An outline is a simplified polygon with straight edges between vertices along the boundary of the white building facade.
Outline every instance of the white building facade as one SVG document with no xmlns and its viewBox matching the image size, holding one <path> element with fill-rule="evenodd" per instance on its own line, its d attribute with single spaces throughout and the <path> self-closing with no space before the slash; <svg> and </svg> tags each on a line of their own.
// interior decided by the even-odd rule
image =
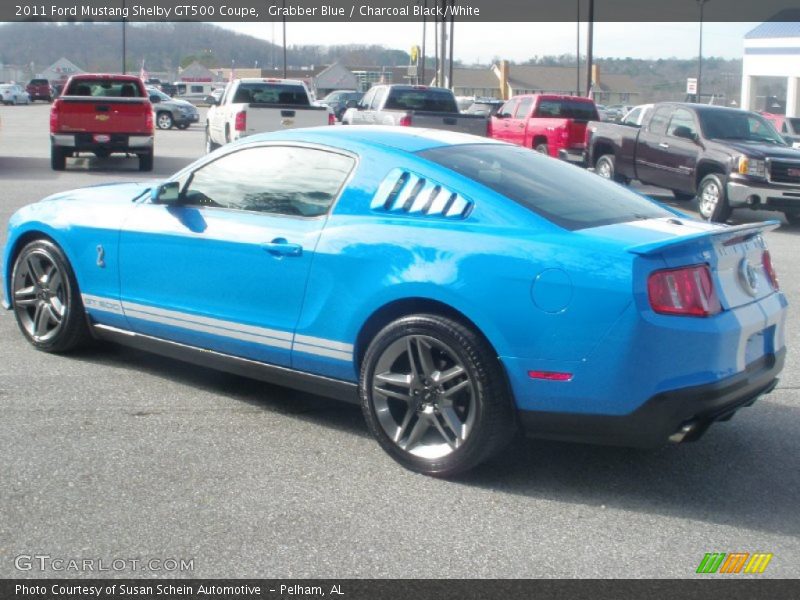
<svg viewBox="0 0 800 600">
<path fill-rule="evenodd" d="M 786 78 L 787 83 L 786 104 L 786 117 L 800 117 L 800 22 L 765 22 L 746 34 L 744 42 L 743 71 L 741 97 L 741 108 L 749 110 L 762 110 L 766 107 L 756 106 L 756 90 L 758 77 L 775 77 Z"/>
</svg>

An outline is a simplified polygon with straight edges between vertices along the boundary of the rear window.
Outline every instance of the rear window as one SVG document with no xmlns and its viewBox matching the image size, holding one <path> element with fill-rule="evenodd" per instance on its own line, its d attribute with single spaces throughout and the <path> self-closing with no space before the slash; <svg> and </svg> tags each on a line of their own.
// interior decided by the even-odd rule
<svg viewBox="0 0 800 600">
<path fill-rule="evenodd" d="M 403 88 L 392 88 L 385 104 L 384 108 L 390 110 L 410 110 L 440 112 L 452 112 L 457 113 L 458 109 L 454 97 L 451 92 L 445 90 L 425 89 Z"/>
<path fill-rule="evenodd" d="M 49 84 L 48 80 L 44 79 L 32 79 L 29 84 L 30 85 L 34 86 L 43 85 L 49 85 Z"/>
<path fill-rule="evenodd" d="M 132 97 L 137 98 L 143 96 L 140 92 L 140 86 L 129 80 L 123 80 L 105 79 L 103 80 L 76 80 L 72 81 L 64 95 L 75 96 L 102 97 Z"/>
<path fill-rule="evenodd" d="M 542 156 L 531 150 L 512 145 L 473 144 L 439 147 L 417 153 L 423 157 L 473 180 L 503 195 L 565 229 L 576 230 L 643 219 L 675 216 L 653 202 L 638 195 L 619 185 L 565 163 Z"/>
<path fill-rule="evenodd" d="M 306 106 L 310 104 L 305 88 L 298 85 L 289 85 L 270 83 L 242 83 L 237 89 L 232 103 L 276 104 Z"/>
<path fill-rule="evenodd" d="M 792 131 L 795 133 L 800 133 L 800 118 L 790 118 L 786 120 L 791 124 Z"/>
<path fill-rule="evenodd" d="M 600 120 L 596 108 L 595 103 L 576 100 L 562 99 L 544 99 L 540 101 L 536 114 L 537 117 L 566 118 L 585 121 Z"/>
</svg>

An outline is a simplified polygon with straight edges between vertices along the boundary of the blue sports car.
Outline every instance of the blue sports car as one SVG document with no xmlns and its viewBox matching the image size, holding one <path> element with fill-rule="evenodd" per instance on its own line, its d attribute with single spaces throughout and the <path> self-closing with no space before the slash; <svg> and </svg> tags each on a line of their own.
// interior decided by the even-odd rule
<svg viewBox="0 0 800 600">
<path fill-rule="evenodd" d="M 724 420 L 774 387 L 784 362 L 786 306 L 762 234 L 776 223 L 728 227 L 696 221 L 587 172 L 514 145 L 447 132 L 364 127 L 296 130 L 249 137 L 208 155 L 151 189 L 144 184 L 105 185 L 58 194 L 21 209 L 12 217 L 2 267 L 6 308 L 13 308 L 22 334 L 39 350 L 63 353 L 95 338 L 112 340 L 191 362 L 361 404 L 370 430 L 390 456 L 410 469 L 442 477 L 464 471 L 499 453 L 520 427 L 530 436 L 638 446 L 697 439 L 713 421 Z"/>
</svg>

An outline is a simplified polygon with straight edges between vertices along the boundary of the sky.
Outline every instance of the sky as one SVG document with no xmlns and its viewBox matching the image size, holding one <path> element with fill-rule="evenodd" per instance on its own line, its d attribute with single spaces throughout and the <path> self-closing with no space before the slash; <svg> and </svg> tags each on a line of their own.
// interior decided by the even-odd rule
<svg viewBox="0 0 800 600">
<path fill-rule="evenodd" d="M 455 25 L 454 48 L 455 58 L 466 63 L 489 63 L 495 58 L 523 61 L 534 56 L 574 54 L 576 49 L 576 23 L 463 23 Z M 595 57 L 671 58 L 693 58 L 698 56 L 699 23 L 610 23 L 594 23 L 594 53 Z M 288 23 L 287 28 L 287 45 L 379 44 L 408 51 L 413 44 L 421 44 L 423 26 L 419 23 Z M 705 23 L 703 27 L 703 57 L 742 58 L 743 36 L 759 23 Z M 217 23 L 221 26 L 280 44 L 282 27 L 279 23 Z M 581 27 L 581 54 L 586 53 L 586 26 L 584 22 Z M 433 36 L 430 23 L 428 29 L 428 45 L 432 54 Z"/>
</svg>

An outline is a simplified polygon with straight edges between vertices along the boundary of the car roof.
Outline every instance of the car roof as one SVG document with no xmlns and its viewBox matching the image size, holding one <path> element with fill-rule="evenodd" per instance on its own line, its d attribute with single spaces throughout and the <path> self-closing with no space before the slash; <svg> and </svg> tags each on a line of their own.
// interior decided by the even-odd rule
<svg viewBox="0 0 800 600">
<path fill-rule="evenodd" d="M 324 126 L 322 127 L 290 130 L 254 135 L 243 139 L 249 142 L 266 141 L 288 141 L 314 143 L 355 150 L 357 146 L 378 146 L 411 153 L 448 145 L 483 144 L 501 144 L 503 143 L 489 138 L 441 130 L 384 126 Z"/>
</svg>

